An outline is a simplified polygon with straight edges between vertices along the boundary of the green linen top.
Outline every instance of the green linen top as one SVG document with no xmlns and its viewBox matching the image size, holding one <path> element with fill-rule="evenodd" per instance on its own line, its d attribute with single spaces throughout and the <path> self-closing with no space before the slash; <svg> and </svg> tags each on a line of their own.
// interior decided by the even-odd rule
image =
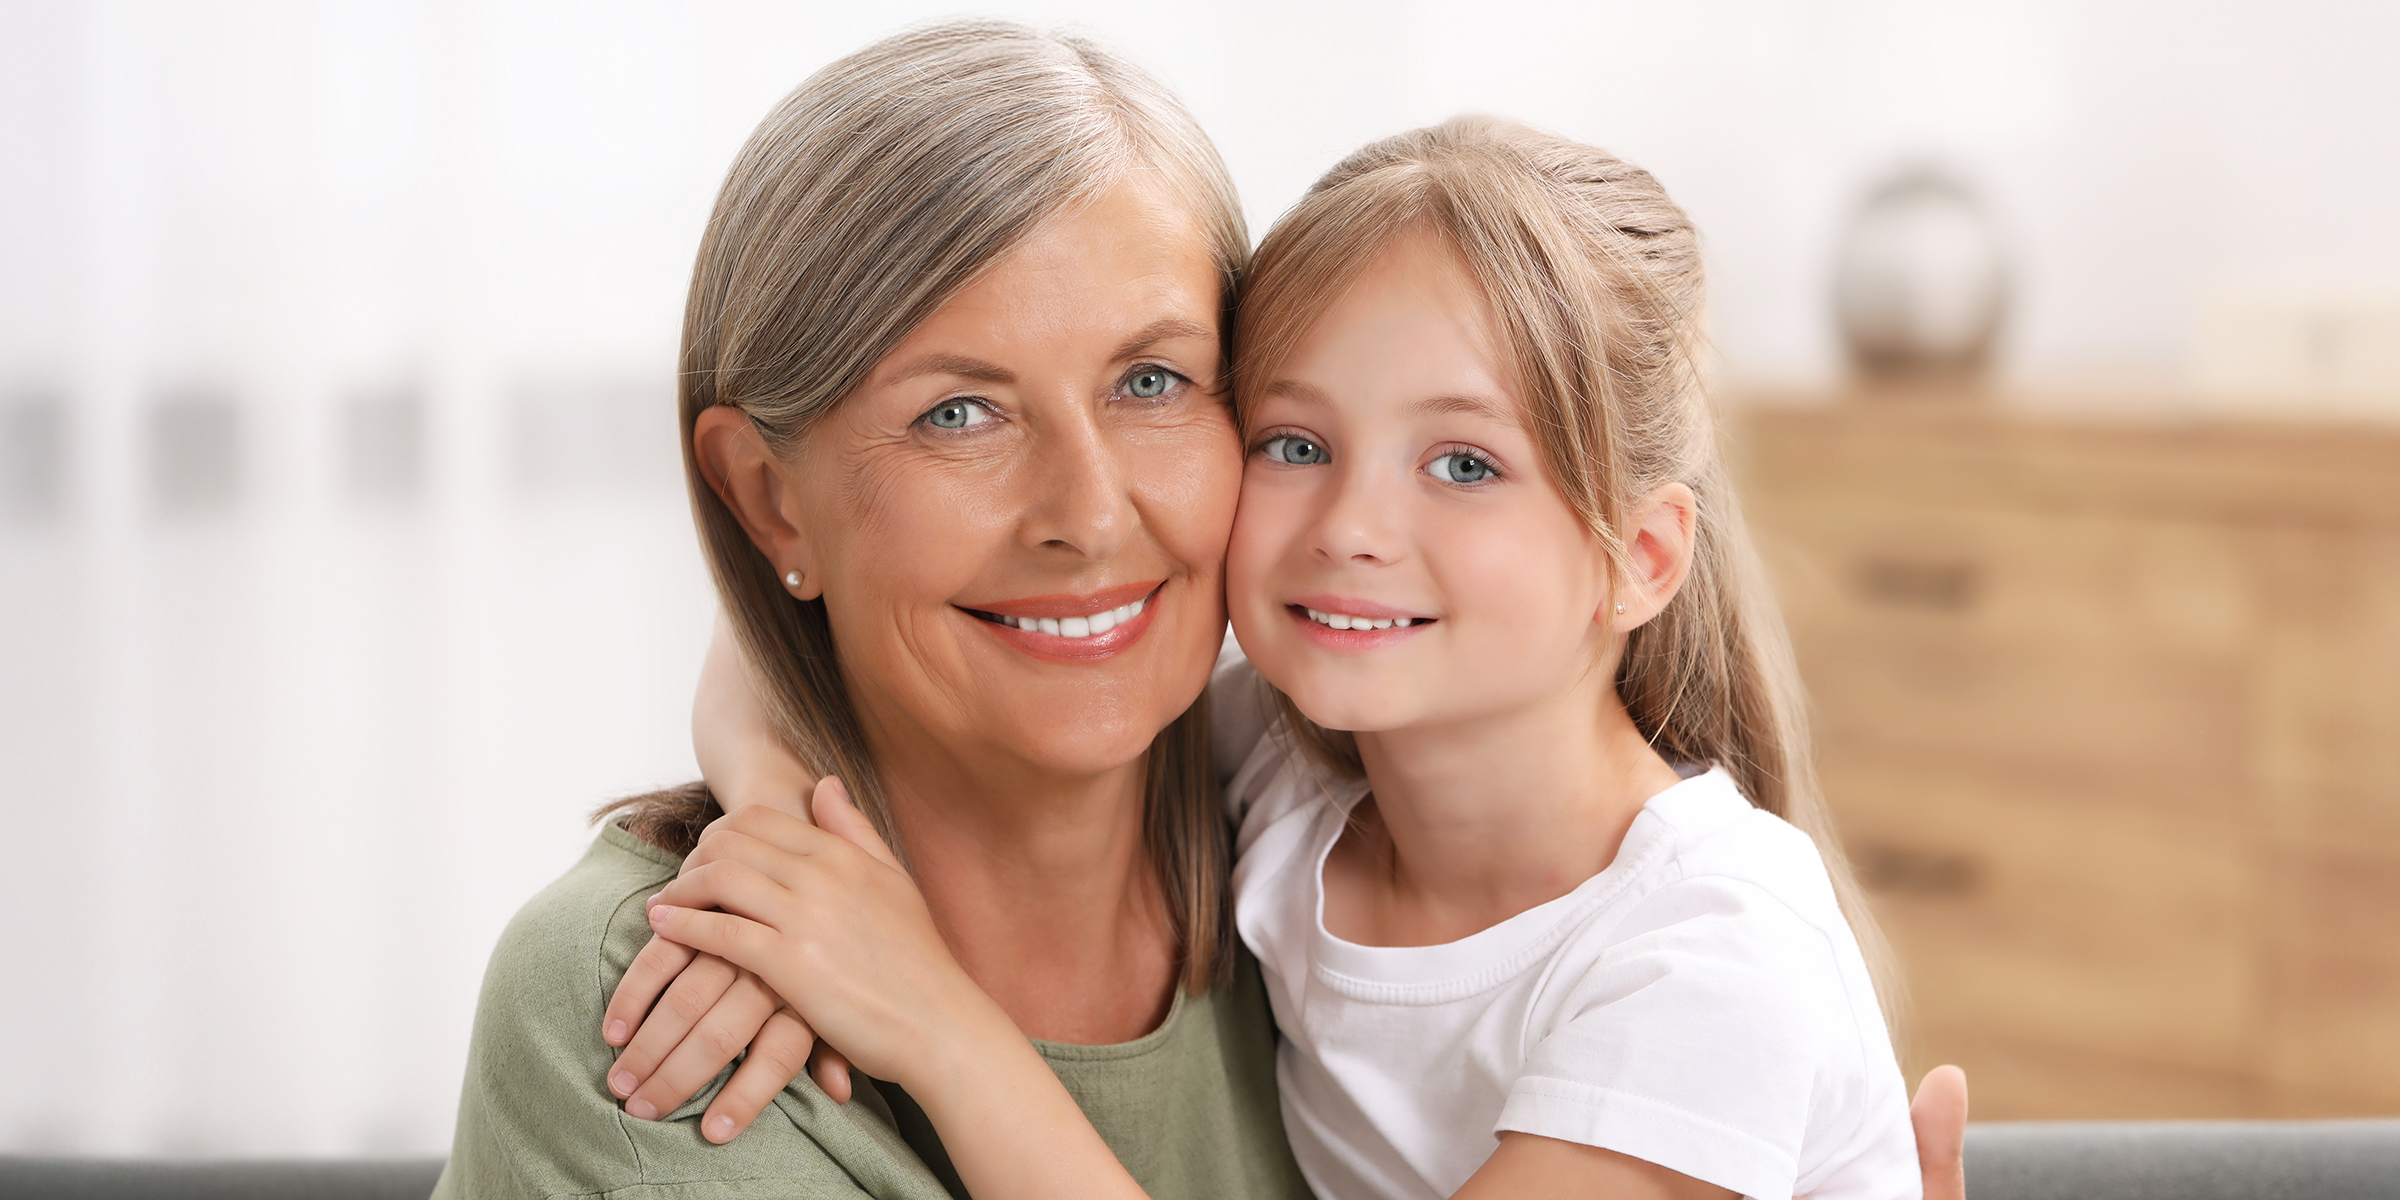
<svg viewBox="0 0 2400 1200">
<path fill-rule="evenodd" d="M 527 904 L 508 925 L 489 963 L 478 1004 L 451 1156 L 434 1194 L 436 1200 L 471 1197 L 876 1197 L 882 1200 L 944 1200 L 965 1194 L 922 1112 L 899 1089 L 860 1078 L 852 1103 L 836 1104 L 804 1076 L 785 1089 L 747 1131 L 721 1148 L 700 1137 L 698 1121 L 731 1070 L 659 1122 L 624 1115 L 602 1080 L 616 1053 L 598 1036 L 604 1008 L 616 982 L 649 936 L 644 900 L 674 876 L 681 859 L 610 822 L 577 864 Z M 1137 1041 L 1103 1047 L 1034 1043 L 1111 1149 L 1155 1200 L 1207 1197 L 1306 1198 L 1309 1194 L 1286 1143 L 1275 1089 L 1273 1032 L 1254 960 L 1240 950 L 1232 984 L 1204 997 L 1178 995 L 1161 1027 Z"/>
</svg>

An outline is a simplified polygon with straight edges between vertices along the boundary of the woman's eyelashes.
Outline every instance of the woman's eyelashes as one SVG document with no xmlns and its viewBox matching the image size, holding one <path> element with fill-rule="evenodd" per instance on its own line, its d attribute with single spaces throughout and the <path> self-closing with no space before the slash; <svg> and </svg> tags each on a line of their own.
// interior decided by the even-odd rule
<svg viewBox="0 0 2400 1200">
<path fill-rule="evenodd" d="M 919 416 L 918 423 L 942 432 L 958 432 L 970 430 L 986 425 L 997 419 L 997 415 L 988 402 L 976 397 L 953 397 L 939 402 Z"/>
<path fill-rule="evenodd" d="M 1143 364 L 1135 367 L 1122 378 L 1119 385 L 1119 393 L 1130 399 L 1148 402 L 1161 402 L 1175 399 L 1192 382 L 1187 376 L 1165 367 L 1154 364 Z"/>
<path fill-rule="evenodd" d="M 957 396 L 944 399 L 919 415 L 915 423 L 943 433 L 953 433 L 973 430 L 1001 419 L 997 406 L 986 398 L 970 396 Z M 1191 382 L 1188 377 L 1167 368 L 1154 365 L 1141 365 L 1128 372 L 1118 383 L 1118 393 L 1128 398 L 1146 402 L 1172 401 Z"/>
</svg>

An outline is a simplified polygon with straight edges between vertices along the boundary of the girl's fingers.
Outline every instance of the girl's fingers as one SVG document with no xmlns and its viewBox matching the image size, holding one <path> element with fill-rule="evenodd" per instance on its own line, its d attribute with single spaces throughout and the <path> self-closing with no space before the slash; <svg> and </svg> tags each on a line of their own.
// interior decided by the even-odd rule
<svg viewBox="0 0 2400 1200">
<path fill-rule="evenodd" d="M 612 1046 L 624 1046 L 630 1041 L 659 996 L 694 961 L 695 953 L 688 948 L 654 936 L 637 955 L 613 992 L 603 1017 L 603 1039 Z"/>
<path fill-rule="evenodd" d="M 1909 1113 L 1918 1143 L 1924 1200 L 1966 1200 L 1963 1166 L 1963 1137 L 1968 1115 L 1968 1091 L 1965 1073 L 1954 1065 L 1937 1066 L 1922 1079 Z"/>
<path fill-rule="evenodd" d="M 753 971 L 770 963 L 776 936 L 771 928 L 733 913 L 696 909 L 663 903 L 651 905 L 648 913 L 654 933 Z"/>
<path fill-rule="evenodd" d="M 826 1094 L 838 1103 L 847 1103 L 852 1097 L 851 1064 L 839 1051 L 819 1041 L 809 1056 L 809 1070 L 812 1077 Z"/>
<path fill-rule="evenodd" d="M 829 775 L 819 781 L 812 797 L 811 808 L 819 828 L 837 835 L 857 846 L 885 865 L 896 870 L 901 869 L 899 861 L 865 817 L 850 800 L 846 787 L 838 777 Z"/>
<path fill-rule="evenodd" d="M 801 1075 L 816 1041 L 812 1030 L 788 1008 L 778 1008 L 748 1047 L 747 1052 L 727 1084 L 710 1103 L 700 1126 L 703 1137 L 712 1143 L 724 1144 L 746 1129 L 786 1086 Z"/>
<path fill-rule="evenodd" d="M 637 1023 L 639 1027 L 608 1072 L 608 1084 L 612 1095 L 629 1099 L 735 983 L 741 972 L 732 964 L 716 956 L 698 956 L 669 986 L 654 1008 Z"/>
<path fill-rule="evenodd" d="M 724 861 L 691 870 L 670 882 L 646 902 L 651 907 L 663 905 L 693 909 L 720 909 L 764 924 L 776 925 L 776 914 L 789 894 L 781 884 L 746 863 Z"/>
<path fill-rule="evenodd" d="M 626 1113 L 644 1120 L 655 1120 L 681 1106 L 718 1076 L 756 1038 L 783 1002 L 754 975 L 745 970 L 654 1070 L 625 1102 Z"/>
</svg>

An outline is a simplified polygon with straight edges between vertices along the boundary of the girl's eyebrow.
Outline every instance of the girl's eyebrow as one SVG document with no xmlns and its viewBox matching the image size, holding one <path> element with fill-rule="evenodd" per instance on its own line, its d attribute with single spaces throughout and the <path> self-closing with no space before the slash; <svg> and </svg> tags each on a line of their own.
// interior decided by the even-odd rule
<svg viewBox="0 0 2400 1200">
<path fill-rule="evenodd" d="M 1330 397 L 1321 389 L 1312 384 L 1297 379 L 1285 378 L 1276 380 L 1261 389 L 1262 397 L 1285 397 L 1305 403 L 1319 405 L 1331 405 Z"/>
<path fill-rule="evenodd" d="M 1484 397 L 1468 395 L 1440 395 L 1416 401 L 1411 407 L 1411 412 L 1422 415 L 1462 415 L 1482 418 L 1493 422 L 1512 426 L 1517 423 L 1513 408 Z"/>
</svg>

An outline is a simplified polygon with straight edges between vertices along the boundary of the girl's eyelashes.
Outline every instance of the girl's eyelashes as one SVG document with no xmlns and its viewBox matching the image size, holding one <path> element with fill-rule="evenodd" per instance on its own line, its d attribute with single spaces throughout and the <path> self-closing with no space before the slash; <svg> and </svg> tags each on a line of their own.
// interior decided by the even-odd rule
<svg viewBox="0 0 2400 1200">
<path fill-rule="evenodd" d="M 1433 459 L 1424 469 L 1433 477 L 1444 482 L 1461 485 L 1483 484 L 1500 476 L 1498 465 L 1488 456 L 1475 451 L 1460 449 L 1447 452 Z"/>
<path fill-rule="evenodd" d="M 971 397 L 953 397 L 938 403 L 918 417 L 918 423 L 947 432 L 957 432 L 980 427 L 998 418 L 986 401 Z"/>
<path fill-rule="evenodd" d="M 1270 436 L 1261 441 L 1256 452 L 1277 463 L 1298 466 L 1322 465 L 1330 459 L 1324 445 L 1312 438 L 1298 433 L 1278 433 Z"/>
</svg>

